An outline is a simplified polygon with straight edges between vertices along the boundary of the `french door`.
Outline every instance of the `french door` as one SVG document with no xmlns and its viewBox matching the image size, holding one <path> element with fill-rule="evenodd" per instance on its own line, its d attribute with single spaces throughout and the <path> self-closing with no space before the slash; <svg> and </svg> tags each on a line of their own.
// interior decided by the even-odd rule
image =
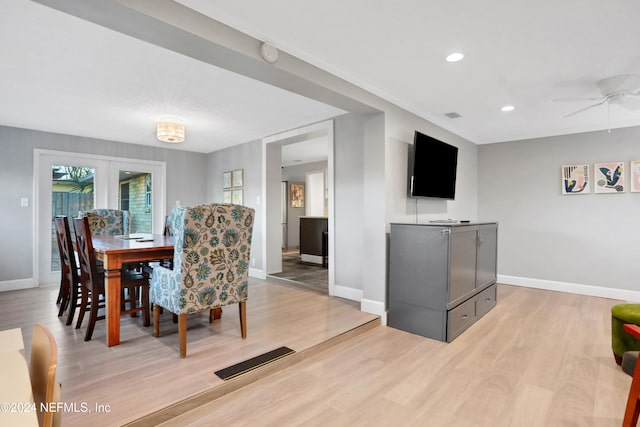
<svg viewBox="0 0 640 427">
<path fill-rule="evenodd" d="M 97 208 L 110 208 L 130 211 L 130 233 L 161 233 L 164 226 L 165 188 L 165 163 L 148 161 L 43 150 L 34 150 L 34 171 L 36 175 L 37 227 L 34 253 L 36 257 L 34 264 L 37 268 L 38 284 L 53 283 L 60 281 L 58 249 L 52 219 L 59 214 L 74 218 L 79 212 Z"/>
</svg>

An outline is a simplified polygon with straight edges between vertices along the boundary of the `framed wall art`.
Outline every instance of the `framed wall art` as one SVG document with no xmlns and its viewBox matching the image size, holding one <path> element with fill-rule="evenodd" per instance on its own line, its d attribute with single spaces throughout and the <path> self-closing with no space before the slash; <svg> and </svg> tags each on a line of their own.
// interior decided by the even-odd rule
<svg viewBox="0 0 640 427">
<path fill-rule="evenodd" d="M 241 205 L 243 204 L 243 190 L 241 189 L 233 189 L 231 192 L 231 203 Z"/>
<path fill-rule="evenodd" d="M 630 172 L 630 192 L 640 192 L 640 159 L 635 161 L 631 161 L 629 166 Z"/>
<path fill-rule="evenodd" d="M 290 207 L 295 208 L 304 208 L 304 184 L 290 184 Z"/>
<path fill-rule="evenodd" d="M 232 203 L 232 194 L 231 190 L 224 190 L 223 193 L 223 203 Z"/>
<path fill-rule="evenodd" d="M 622 193 L 625 191 L 624 170 L 624 162 L 611 162 L 609 163 L 599 163 L 594 165 L 594 183 L 595 193 Z"/>
<path fill-rule="evenodd" d="M 231 182 L 232 182 L 231 186 L 235 188 L 236 187 L 242 187 L 243 185 L 243 169 L 239 169 L 237 170 L 233 170 L 232 173 L 232 177 Z"/>
<path fill-rule="evenodd" d="M 582 164 L 580 165 L 566 165 L 562 166 L 562 194 L 586 194 L 590 192 L 590 184 L 589 165 Z"/>
<path fill-rule="evenodd" d="M 228 171 L 223 173 L 223 187 L 224 189 L 231 188 L 232 184 L 232 172 Z"/>
</svg>

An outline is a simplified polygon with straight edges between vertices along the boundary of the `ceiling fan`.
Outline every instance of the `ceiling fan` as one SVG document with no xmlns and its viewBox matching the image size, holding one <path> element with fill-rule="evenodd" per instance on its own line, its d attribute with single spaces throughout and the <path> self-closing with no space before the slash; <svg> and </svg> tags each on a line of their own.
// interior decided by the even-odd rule
<svg viewBox="0 0 640 427">
<path fill-rule="evenodd" d="M 602 79 L 596 82 L 596 84 L 600 90 L 602 96 L 598 97 L 552 99 L 552 102 L 579 101 L 592 101 L 593 103 L 587 106 L 563 116 L 563 118 L 569 117 L 580 113 L 592 108 L 605 104 L 609 107 L 610 104 L 618 105 L 628 110 L 640 110 L 640 74 L 621 74 Z"/>
</svg>

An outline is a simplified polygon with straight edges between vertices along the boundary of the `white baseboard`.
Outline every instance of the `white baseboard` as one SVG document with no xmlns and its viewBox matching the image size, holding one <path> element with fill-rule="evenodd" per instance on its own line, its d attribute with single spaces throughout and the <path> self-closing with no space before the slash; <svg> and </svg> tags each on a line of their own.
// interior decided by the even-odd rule
<svg viewBox="0 0 640 427">
<path fill-rule="evenodd" d="M 343 286 L 336 285 L 334 288 L 334 296 L 343 298 L 359 302 L 363 299 L 363 292 L 361 289 L 357 289 Z"/>
<path fill-rule="evenodd" d="M 384 302 L 376 301 L 362 298 L 361 303 L 361 311 L 381 316 L 381 324 L 386 326 L 387 322 L 387 315 Z"/>
<path fill-rule="evenodd" d="M 322 264 L 322 256 L 313 255 L 307 254 L 301 254 L 301 261 L 306 262 L 318 264 Z"/>
<path fill-rule="evenodd" d="M 541 289 L 563 292 L 592 296 L 629 301 L 640 301 L 640 291 L 635 291 L 629 290 L 571 283 L 545 280 L 505 275 L 497 275 L 497 283 Z"/>
<path fill-rule="evenodd" d="M 36 281 L 32 278 L 28 279 L 24 279 L 7 281 L 0 282 L 0 292 L 33 288 L 37 287 Z"/>
<path fill-rule="evenodd" d="M 257 269 L 253 268 L 250 268 L 249 271 L 249 277 L 251 277 L 261 279 L 266 279 L 266 275 L 264 271 L 264 270 Z"/>
</svg>

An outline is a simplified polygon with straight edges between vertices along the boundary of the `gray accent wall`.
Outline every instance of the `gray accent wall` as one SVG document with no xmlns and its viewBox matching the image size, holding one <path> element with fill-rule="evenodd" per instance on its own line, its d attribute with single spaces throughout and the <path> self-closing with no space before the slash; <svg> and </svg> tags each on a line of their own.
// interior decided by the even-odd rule
<svg viewBox="0 0 640 427">
<path fill-rule="evenodd" d="M 640 127 L 615 129 L 610 133 L 604 131 L 501 143 L 479 146 L 478 201 L 479 217 L 499 221 L 498 265 L 499 281 L 556 289 L 606 295 L 608 289 L 639 291 L 640 266 L 638 245 L 640 241 L 640 193 L 629 192 L 629 161 L 640 160 Z M 592 177 L 594 163 L 626 161 L 625 179 L 628 188 L 622 194 L 594 194 L 592 185 L 590 194 L 561 195 L 561 166 L 575 164 L 589 164 Z"/>
<path fill-rule="evenodd" d="M 35 148 L 90 154 L 166 162 L 167 184 L 167 213 L 177 199 L 184 205 L 205 202 L 207 183 L 203 178 L 206 174 L 206 155 L 196 153 L 124 143 L 10 127 L 0 126 L 0 178 L 2 183 L 0 190 L 0 251 L 3 255 L 0 259 L 0 282 L 29 279 L 34 279 L 33 264 L 33 235 L 37 216 L 33 211 L 34 183 L 33 157 Z M 30 207 L 20 207 L 21 197 L 29 197 Z"/>
<path fill-rule="evenodd" d="M 335 257 L 334 262 L 336 286 L 362 290 L 363 286 L 364 254 L 364 244 L 365 236 L 362 226 L 364 222 L 364 202 L 365 198 L 364 189 L 364 117 L 356 114 L 351 114 L 336 119 L 334 125 L 334 202 L 335 209 L 334 216 L 335 232 L 331 237 L 335 239 Z"/>
</svg>

